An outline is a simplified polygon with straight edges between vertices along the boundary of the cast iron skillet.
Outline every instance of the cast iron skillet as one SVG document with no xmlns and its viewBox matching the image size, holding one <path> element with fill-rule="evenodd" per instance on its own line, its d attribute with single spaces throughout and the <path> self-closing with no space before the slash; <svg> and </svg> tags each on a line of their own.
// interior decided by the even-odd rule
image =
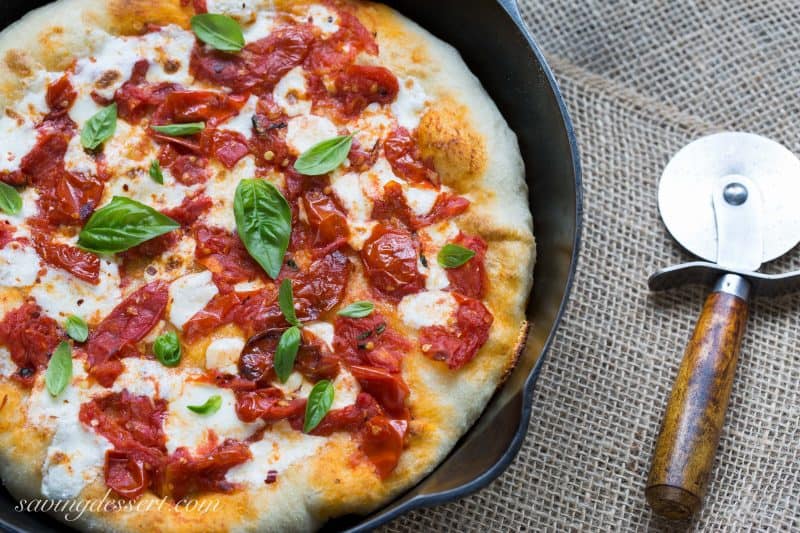
<svg viewBox="0 0 800 533">
<path fill-rule="evenodd" d="M 458 49 L 470 68 L 478 77 L 518 136 L 525 163 L 538 250 L 533 291 L 526 314 L 532 325 L 526 346 L 516 367 L 475 425 L 458 443 L 448 458 L 418 485 L 396 500 L 368 517 L 350 516 L 337 519 L 327 524 L 325 530 L 367 531 L 409 510 L 455 500 L 484 487 L 506 468 L 519 450 L 528 427 L 534 383 L 562 313 L 569 292 L 577 258 L 581 218 L 581 179 L 578 151 L 571 123 L 557 86 L 541 52 L 528 32 L 514 0 L 395 0 L 383 0 Z M 4 490 L 0 488 L 0 527 L 13 532 L 47 532 L 64 530 L 61 524 L 43 514 L 28 514 L 14 511 L 16 501 Z M 4 0 L 0 13 L 0 29 L 18 19 L 27 11 L 45 4 L 48 0 Z"/>
</svg>

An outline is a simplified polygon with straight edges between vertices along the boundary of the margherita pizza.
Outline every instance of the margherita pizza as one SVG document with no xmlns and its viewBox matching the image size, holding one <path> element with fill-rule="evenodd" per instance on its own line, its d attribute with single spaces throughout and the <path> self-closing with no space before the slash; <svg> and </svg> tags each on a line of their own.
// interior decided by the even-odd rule
<svg viewBox="0 0 800 533">
<path fill-rule="evenodd" d="M 522 161 L 514 134 L 456 51 L 388 7 L 361 1 L 176 0 L 61 0 L 33 12 L 0 34 L 0 374 L 0 475 L 17 498 L 91 502 L 72 524 L 85 529 L 124 531 L 311 530 L 335 515 L 368 512 L 412 485 L 438 464 L 479 414 L 514 362 L 526 332 L 524 309 L 531 285 L 535 250 Z M 51 507 L 53 514 L 70 520 L 68 507 Z"/>
</svg>

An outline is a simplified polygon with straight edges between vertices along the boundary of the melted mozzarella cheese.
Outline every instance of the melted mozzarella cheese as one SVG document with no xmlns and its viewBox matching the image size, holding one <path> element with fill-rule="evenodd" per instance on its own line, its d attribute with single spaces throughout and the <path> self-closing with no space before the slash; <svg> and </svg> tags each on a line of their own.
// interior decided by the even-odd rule
<svg viewBox="0 0 800 533">
<path fill-rule="evenodd" d="M 286 421 L 280 421 L 264 434 L 263 439 L 249 445 L 253 458 L 230 469 L 226 475 L 226 480 L 235 483 L 240 483 L 247 486 L 260 488 L 264 486 L 265 480 L 271 470 L 280 474 L 289 468 L 305 459 L 317 455 L 327 439 L 323 437 L 309 435 L 293 430 Z"/>
<path fill-rule="evenodd" d="M 199 376 L 199 371 L 192 369 L 181 369 L 180 372 L 167 368 L 159 362 L 151 359 L 137 358 L 125 358 L 122 362 L 124 366 L 123 372 L 117 377 L 111 389 L 114 393 L 126 390 L 135 395 L 142 395 L 153 398 L 159 398 L 169 401 L 175 399 L 181 394 L 184 379 Z"/>
<path fill-rule="evenodd" d="M 221 173 L 209 180 L 206 184 L 206 194 L 214 200 L 211 208 L 203 217 L 206 224 L 223 228 L 233 231 L 236 227 L 233 207 L 235 192 L 239 182 L 242 179 L 255 177 L 256 173 L 255 161 L 253 156 L 248 155 L 239 161 L 230 173 Z"/>
<path fill-rule="evenodd" d="M 237 337 L 226 337 L 213 340 L 206 349 L 205 356 L 205 366 L 209 369 L 216 369 L 224 373 L 236 374 L 238 369 L 237 365 L 241 352 L 245 345 L 244 339 Z"/>
<path fill-rule="evenodd" d="M 273 13 L 265 10 L 259 10 L 255 20 L 250 24 L 243 26 L 243 33 L 246 43 L 257 41 L 270 35 L 275 26 L 275 19 Z"/>
<path fill-rule="evenodd" d="M 17 170 L 22 159 L 35 145 L 38 133 L 35 126 L 41 118 L 49 110 L 45 100 L 46 86 L 55 76 L 50 73 L 40 72 L 29 83 L 25 95 L 18 103 L 5 109 L 0 116 L 0 138 L 2 142 L 0 149 L 0 172 Z"/>
<path fill-rule="evenodd" d="M 393 114 L 396 118 L 399 125 L 411 131 L 417 128 L 426 105 L 427 97 L 420 83 L 413 78 L 409 78 L 399 83 L 399 91 L 396 99 L 391 105 L 391 109 Z"/>
<path fill-rule="evenodd" d="M 145 171 L 149 168 L 151 161 L 157 157 L 157 145 L 147 134 L 144 128 L 138 125 L 131 125 L 124 121 L 118 120 L 114 136 L 105 143 L 103 152 L 108 166 L 114 170 L 114 177 L 121 177 L 135 171 Z M 170 185 L 166 179 L 164 185 Z M 164 173 L 166 178 L 167 171 L 165 169 Z M 136 194 L 135 190 L 130 193 Z"/>
<path fill-rule="evenodd" d="M 83 148 L 79 135 L 76 135 L 71 138 L 64 156 L 65 169 L 72 172 L 94 175 L 97 173 L 96 162 Z"/>
<path fill-rule="evenodd" d="M 310 392 L 313 387 L 313 383 L 309 382 L 303 375 L 298 372 L 294 371 L 289 376 L 285 382 L 275 381 L 271 385 L 281 390 L 286 395 L 301 398 L 307 398 Z"/>
<path fill-rule="evenodd" d="M 195 80 L 189 72 L 190 56 L 196 40 L 192 32 L 186 31 L 175 25 L 169 25 L 156 32 L 147 33 L 138 39 L 138 56 L 147 59 L 151 62 L 146 77 L 149 83 L 160 83 L 169 82 L 189 86 Z"/>
<path fill-rule="evenodd" d="M 286 140 L 289 147 L 295 154 L 299 155 L 318 143 L 338 135 L 338 131 L 335 125 L 331 121 L 326 118 L 314 115 L 304 115 L 289 120 L 287 129 Z"/>
<path fill-rule="evenodd" d="M 15 374 L 18 370 L 17 366 L 11 358 L 10 352 L 6 347 L 0 346 L 0 376 L 4 378 L 8 378 Z"/>
<path fill-rule="evenodd" d="M 334 330 L 333 325 L 327 322 L 317 321 L 309 322 L 304 325 L 305 329 L 311 332 L 318 338 L 327 344 L 329 349 L 333 346 Z"/>
<path fill-rule="evenodd" d="M 240 282 L 234 285 L 234 292 L 248 292 L 258 290 L 265 287 L 265 283 L 260 279 L 256 279 L 251 281 Z"/>
<path fill-rule="evenodd" d="M 95 91 L 104 98 L 112 98 L 116 90 L 129 78 L 134 64 L 140 57 L 138 47 L 133 43 L 131 38 L 118 37 L 96 30 L 93 34 L 93 38 L 99 43 L 93 55 L 78 59 L 75 65 L 72 80 L 73 85 L 78 91 L 78 98 L 70 111 L 70 115 L 81 128 L 84 122 L 100 108 L 91 98 L 91 92 Z M 93 108 L 94 112 L 86 111 Z"/>
<path fill-rule="evenodd" d="M 46 458 L 42 467 L 42 493 L 46 498 L 59 499 L 68 499 L 78 497 L 85 486 L 100 477 L 105 460 L 106 451 L 113 448 L 112 444 L 104 437 L 84 427 L 77 419 L 77 413 L 74 413 L 74 419 L 65 418 L 59 421 L 56 431 L 48 448 Z"/>
<path fill-rule="evenodd" d="M 418 187 L 410 186 L 405 189 L 405 196 L 407 204 L 415 215 L 420 216 L 427 215 L 433 207 L 439 195 L 439 191 L 435 189 L 424 187 Z"/>
<path fill-rule="evenodd" d="M 22 209 L 17 214 L 11 215 L 0 211 L 0 224 L 11 224 L 15 229 L 13 237 L 30 237 L 30 232 L 25 220 L 30 217 L 37 215 L 39 211 L 38 203 L 39 195 L 37 191 L 32 187 L 26 187 L 20 194 L 22 201 Z"/>
<path fill-rule="evenodd" d="M 398 306 L 398 311 L 402 320 L 407 327 L 415 329 L 431 326 L 444 326 L 448 324 L 448 320 L 454 315 L 458 305 L 452 293 L 443 291 L 424 291 L 419 293 L 408 295 L 403 298 Z"/>
<path fill-rule="evenodd" d="M 33 123 L 25 120 L 19 121 L 8 116 L 4 115 L 0 118 L 0 136 L 3 140 L 3 145 L 0 149 L 0 172 L 7 171 L 9 172 L 17 170 L 22 159 L 36 144 L 37 134 Z"/>
<path fill-rule="evenodd" d="M 356 250 L 360 250 L 366 240 L 370 235 L 376 223 L 369 220 L 373 205 L 371 198 L 367 196 L 362 188 L 360 176 L 355 173 L 332 173 L 331 178 L 331 188 L 346 211 L 349 230 L 348 244 Z"/>
<path fill-rule="evenodd" d="M 237 115 L 220 126 L 224 129 L 236 132 L 241 134 L 246 138 L 250 138 L 252 134 L 252 118 L 256 111 L 258 100 L 257 96 L 251 95 L 245 104 Z"/>
<path fill-rule="evenodd" d="M 259 3 L 253 0 L 207 0 L 207 11 L 210 13 L 218 13 L 227 15 L 242 23 L 252 22 L 256 18 L 257 9 L 255 4 Z"/>
<path fill-rule="evenodd" d="M 57 397 L 53 398 L 46 389 L 44 376 L 40 375 L 32 388 L 28 406 L 28 420 L 37 426 L 54 430 L 53 436 L 48 448 L 42 471 L 42 491 L 45 497 L 60 499 L 72 498 L 78 496 L 83 488 L 101 475 L 106 451 L 111 448 L 110 441 L 86 427 L 79 420 L 78 415 L 81 404 L 89 400 L 93 393 L 99 392 L 89 382 L 81 360 L 76 360 L 73 365 L 73 378 L 71 384 Z"/>
<path fill-rule="evenodd" d="M 106 259 L 101 259 L 100 264 L 99 283 L 96 285 L 88 283 L 63 270 L 50 266 L 46 266 L 46 273 L 40 278 L 40 282 L 33 286 L 30 293 L 48 316 L 60 322 L 73 314 L 83 317 L 88 322 L 97 322 L 109 314 L 122 299 L 120 287 L 120 278 L 117 264 Z"/>
<path fill-rule="evenodd" d="M 36 252 L 32 247 L 14 241 L 7 244 L 4 248 L 0 249 L 0 286 L 11 287 L 27 287 L 33 285 L 37 279 L 39 270 L 41 267 L 40 259 Z"/>
<path fill-rule="evenodd" d="M 405 181 L 395 175 L 391 166 L 386 158 L 380 156 L 368 170 L 361 174 L 362 187 L 366 189 L 372 197 L 376 199 L 382 196 L 384 186 L 390 182 L 396 182 L 404 186 L 407 185 Z"/>
<path fill-rule="evenodd" d="M 355 130 L 354 136 L 364 150 L 371 150 L 375 144 L 386 136 L 393 126 L 392 118 L 386 112 L 380 104 L 376 103 L 371 103 L 358 117 L 355 124 L 351 129 Z"/>
<path fill-rule="evenodd" d="M 439 252 L 443 246 L 457 237 L 459 230 L 457 226 L 451 221 L 445 221 L 421 229 L 418 233 L 422 244 L 423 252 L 427 259 L 427 267 L 418 264 L 419 271 L 426 274 L 426 288 L 429 290 L 436 290 L 443 289 L 449 286 L 449 279 L 445 269 L 439 265 L 436 259 Z"/>
<path fill-rule="evenodd" d="M 313 25 L 319 29 L 323 37 L 328 37 L 339 30 L 338 18 L 338 14 L 323 5 L 315 4 L 308 9 L 306 20 L 310 21 Z"/>
<path fill-rule="evenodd" d="M 361 390 L 359 383 L 344 367 L 339 373 L 333 383 L 334 389 L 334 400 L 330 409 L 338 409 L 353 405 L 356 401 L 357 397 Z"/>
<path fill-rule="evenodd" d="M 286 114 L 290 117 L 310 113 L 312 104 L 311 100 L 307 98 L 307 82 L 303 68 L 299 66 L 294 68 L 284 75 L 275 87 L 273 91 L 273 96 L 275 103 L 283 109 Z"/>
<path fill-rule="evenodd" d="M 152 261 L 144 270 L 142 279 L 145 284 L 158 279 L 174 279 L 185 275 L 191 272 L 194 267 L 196 242 L 191 236 L 183 236 L 180 241 L 168 250 Z"/>
<path fill-rule="evenodd" d="M 169 287 L 170 303 L 168 316 L 171 323 L 180 329 L 193 316 L 204 308 L 219 291 L 212 279 L 212 273 L 206 270 L 195 274 L 186 275 L 172 282 Z"/>
<path fill-rule="evenodd" d="M 221 442 L 228 438 L 243 440 L 247 438 L 264 425 L 263 421 L 245 423 L 239 420 L 235 410 L 236 398 L 232 390 L 219 388 L 206 384 L 189 382 L 184 385 L 182 393 L 174 401 L 170 402 L 164 424 L 167 450 L 172 454 L 178 447 L 186 447 L 191 451 L 209 442 L 210 432 L 214 431 Z M 187 406 L 202 405 L 213 395 L 219 395 L 222 399 L 221 408 L 213 414 L 199 414 L 189 410 Z"/>
</svg>

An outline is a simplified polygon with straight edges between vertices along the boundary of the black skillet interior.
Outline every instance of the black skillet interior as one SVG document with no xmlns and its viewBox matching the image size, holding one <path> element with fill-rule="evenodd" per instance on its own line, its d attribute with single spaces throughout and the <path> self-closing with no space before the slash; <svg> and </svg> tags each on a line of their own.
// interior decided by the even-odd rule
<svg viewBox="0 0 800 533">
<path fill-rule="evenodd" d="M 525 164 L 537 242 L 537 258 L 534 289 L 527 312 L 532 325 L 526 348 L 517 366 L 479 420 L 443 463 L 418 485 L 397 500 L 368 517 L 345 516 L 327 524 L 325 530 L 369 530 L 410 509 L 456 499 L 483 487 L 503 471 L 519 450 L 530 418 L 532 390 L 545 352 L 556 327 L 569 291 L 577 256 L 581 211 L 580 171 L 577 148 L 569 119 L 557 88 L 541 54 L 528 33 L 513 0 L 438 0 L 433 8 L 429 0 L 384 0 L 389 4 L 458 49 L 470 68 L 478 77 L 518 136 Z M 16 503 L 4 490 L 0 490 L 0 527 L 12 531 L 40 532 L 63 531 L 63 526 L 42 514 L 29 514 L 13 511 Z M 26 12 L 48 2 L 44 0 L 4 0 L 0 12 L 0 28 L 16 20 Z"/>
</svg>

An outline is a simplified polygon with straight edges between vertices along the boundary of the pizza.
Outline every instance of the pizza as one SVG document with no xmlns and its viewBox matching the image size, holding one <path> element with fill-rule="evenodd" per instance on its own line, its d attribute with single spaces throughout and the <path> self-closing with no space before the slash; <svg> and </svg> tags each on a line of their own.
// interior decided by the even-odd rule
<svg viewBox="0 0 800 533">
<path fill-rule="evenodd" d="M 33 12 L 0 33 L 0 362 L 0 476 L 13 496 L 84 530 L 144 531 L 313 530 L 335 515 L 370 512 L 414 484 L 439 463 L 477 417 L 516 360 L 528 331 L 524 311 L 532 283 L 535 248 L 523 166 L 515 135 L 455 50 L 388 7 L 362 1 L 149 0 L 60 0 Z"/>
</svg>

